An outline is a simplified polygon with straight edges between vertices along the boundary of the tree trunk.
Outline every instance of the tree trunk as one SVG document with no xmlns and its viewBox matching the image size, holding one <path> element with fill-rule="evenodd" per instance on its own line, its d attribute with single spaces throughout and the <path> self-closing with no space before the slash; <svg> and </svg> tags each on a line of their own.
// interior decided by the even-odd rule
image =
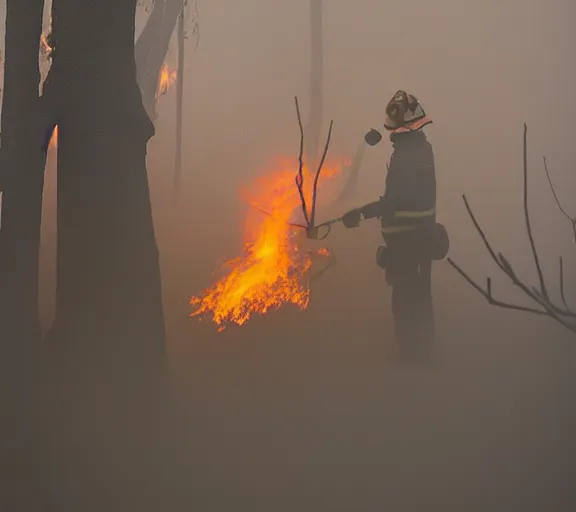
<svg viewBox="0 0 576 512">
<path fill-rule="evenodd" d="M 43 147 L 44 132 L 38 91 L 40 80 L 38 58 L 42 19 L 43 0 L 35 0 L 30 2 L 8 1 L 6 24 L 5 79 L 3 95 L 1 148 L 0 157 L 0 187 L 3 191 L 0 233 L 0 339 L 13 341 L 17 338 L 38 341 L 40 337 L 38 298 L 38 270 L 43 178 L 46 153 Z"/>
<path fill-rule="evenodd" d="M 155 497 L 166 499 L 162 479 L 171 473 L 159 466 L 165 458 L 166 441 L 174 438 L 164 421 L 173 419 L 168 403 L 159 257 L 155 240 L 146 169 L 146 145 L 154 130 L 144 108 L 136 77 L 134 45 L 135 0 L 86 2 L 76 0 L 53 0 L 53 63 L 44 88 L 45 98 L 57 114 L 58 134 L 58 160 L 57 205 L 58 229 L 56 319 L 50 337 L 60 378 L 56 392 L 62 404 L 53 423 L 58 424 L 63 476 L 76 495 L 69 497 L 71 510 L 162 510 Z M 153 488 L 154 496 L 146 493 Z"/>
<path fill-rule="evenodd" d="M 54 0 L 53 19 L 54 54 L 52 66 L 44 88 L 46 99 L 56 112 L 59 132 L 58 155 L 58 261 L 56 332 L 72 340 L 98 337 L 103 340 L 120 339 L 127 350 L 143 351 L 147 339 L 150 345 L 145 352 L 163 353 L 164 327 L 161 303 L 159 263 L 154 234 L 145 162 L 147 142 L 155 131 L 143 107 L 137 82 L 134 55 L 134 1 L 101 0 L 90 7 L 73 0 Z M 87 19 L 91 19 L 90 29 L 74 20 Z"/>
<path fill-rule="evenodd" d="M 40 77 L 38 59 L 44 0 L 8 0 L 6 12 L 4 87 L 2 114 L 2 143 L 0 153 L 0 187 L 3 191 L 0 236 L 0 401 L 1 405 L 0 428 L 0 510 L 57 510 L 50 491 L 51 472 L 45 466 L 48 446 L 42 436 L 44 432 L 44 415 L 39 407 L 42 401 L 40 393 L 45 387 L 44 374 L 41 356 L 39 312 L 38 307 L 38 275 L 43 176 L 46 153 L 43 147 L 44 138 L 38 91 Z"/>
<path fill-rule="evenodd" d="M 323 117 L 323 15 L 323 7 L 322 0 L 310 0 L 310 38 L 311 43 L 310 62 L 310 106 L 309 117 L 306 129 L 307 155 L 309 164 L 314 167 L 318 157 Z"/>
<path fill-rule="evenodd" d="M 156 116 L 155 108 L 160 72 L 166 56 L 179 14 L 183 11 L 183 0 L 156 0 L 153 9 L 141 34 L 136 43 L 135 51 L 138 82 L 141 88 L 144 105 L 150 117 L 154 120 Z"/>
</svg>

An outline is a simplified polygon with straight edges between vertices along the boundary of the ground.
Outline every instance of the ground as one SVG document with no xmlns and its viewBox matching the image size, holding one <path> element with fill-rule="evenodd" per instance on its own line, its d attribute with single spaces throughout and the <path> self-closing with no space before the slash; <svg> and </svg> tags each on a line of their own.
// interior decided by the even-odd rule
<svg viewBox="0 0 576 512">
<path fill-rule="evenodd" d="M 568 480 L 573 462 L 576 420 L 572 408 L 576 378 L 576 344 L 551 322 L 488 307 L 458 279 L 447 265 L 438 263 L 435 275 L 439 341 L 437 362 L 429 367 L 412 368 L 396 366 L 391 358 L 392 340 L 388 293 L 369 255 L 341 256 L 340 266 L 318 283 L 312 307 L 307 313 L 284 312 L 253 323 L 242 330 L 211 336 L 209 326 L 189 325 L 189 335 L 171 344 L 173 365 L 179 379 L 182 402 L 188 413 L 195 450 L 190 486 L 200 510 L 217 512 L 231 510 L 271 511 L 413 511 L 437 509 L 461 511 L 570 510 L 576 503 L 576 494 Z M 365 269 L 351 266 L 349 259 L 366 259 Z"/>
</svg>

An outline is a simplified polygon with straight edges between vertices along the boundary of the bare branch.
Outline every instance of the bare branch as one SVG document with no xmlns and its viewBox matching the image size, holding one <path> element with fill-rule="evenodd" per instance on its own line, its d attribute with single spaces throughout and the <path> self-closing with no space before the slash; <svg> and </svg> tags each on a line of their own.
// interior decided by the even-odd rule
<svg viewBox="0 0 576 512">
<path fill-rule="evenodd" d="M 508 275 L 508 271 L 503 265 L 488 240 L 483 230 L 480 226 L 471 208 L 465 195 L 461 195 L 466 209 L 473 223 L 476 230 L 480 236 L 489 254 L 498 267 Z"/>
<path fill-rule="evenodd" d="M 327 154 L 329 149 L 333 127 L 333 121 L 331 121 L 330 124 L 326 142 L 321 159 L 318 165 L 313 185 L 313 190 L 312 205 L 310 221 L 313 228 L 315 225 L 315 219 L 317 196 L 317 189 L 320 175 L 324 165 Z"/>
<path fill-rule="evenodd" d="M 555 305 L 550 301 L 544 298 L 539 290 L 533 287 L 532 290 L 535 295 L 539 299 L 540 303 L 544 305 L 556 314 L 565 317 L 569 317 L 576 318 L 576 313 L 571 311 L 568 309 L 564 309 L 559 307 Z"/>
<path fill-rule="evenodd" d="M 544 155 L 543 159 L 543 163 L 547 179 L 552 193 L 556 203 L 560 211 L 570 222 L 572 226 L 574 239 L 576 243 L 576 217 L 572 217 L 566 212 L 558 198 L 557 194 L 549 173 L 546 157 Z"/>
<path fill-rule="evenodd" d="M 482 287 L 477 283 L 459 266 L 449 257 L 448 261 L 471 286 L 484 296 L 489 303 L 496 306 L 550 317 L 572 332 L 576 334 L 576 324 L 571 319 L 576 318 L 576 314 L 568 306 L 564 291 L 564 275 L 562 258 L 560 258 L 560 292 L 564 308 L 557 306 L 550 300 L 541 268 L 537 249 L 533 238 L 528 205 L 527 154 L 527 126 L 524 125 L 523 153 L 524 159 L 523 173 L 524 211 L 526 228 L 540 284 L 539 289 L 526 284 L 517 275 L 512 265 L 502 253 L 498 253 L 494 250 L 477 220 L 464 194 L 462 197 L 467 211 L 477 232 L 481 238 L 489 255 L 503 273 L 529 298 L 538 305 L 541 309 L 517 305 L 496 300 L 492 295 L 491 284 L 491 279 L 487 277 L 486 288 Z M 575 227 L 576 222 L 565 213 L 559 202 L 552 186 L 546 166 L 546 172 L 557 203 L 562 212 L 570 219 Z"/>
<path fill-rule="evenodd" d="M 331 121 L 327 137 L 322 156 L 317 168 L 314 179 L 312 189 L 312 202 L 309 216 L 306 203 L 304 189 L 304 177 L 303 172 L 304 164 L 303 160 L 304 146 L 304 134 L 298 100 L 295 96 L 295 102 L 299 127 L 301 136 L 300 141 L 300 148 L 298 160 L 299 162 L 299 168 L 295 180 L 299 195 L 305 220 L 307 227 L 307 234 L 309 238 L 318 239 L 318 226 L 315 226 L 315 218 L 317 198 L 317 191 L 320 175 L 322 171 L 330 145 L 334 121 Z M 329 227 L 327 235 L 331 231 Z"/>
<path fill-rule="evenodd" d="M 565 289 L 563 265 L 563 258 L 559 256 L 559 270 L 560 292 L 561 298 L 562 300 L 566 311 L 571 311 L 569 305 L 568 307 L 567 301 L 565 295 Z"/>
<path fill-rule="evenodd" d="M 300 198 L 303 213 L 306 225 L 310 225 L 308 214 L 304 192 L 303 187 L 304 180 L 303 173 L 304 164 L 303 160 L 304 150 L 304 132 L 302 120 L 299 105 L 298 98 L 294 97 L 300 135 L 300 143 L 298 160 L 299 164 L 298 174 L 295 179 Z"/>
<path fill-rule="evenodd" d="M 523 148 L 523 188 L 524 210 L 526 226 L 528 236 L 537 272 L 540 285 L 540 289 L 543 296 L 548 300 L 548 294 L 545 282 L 541 268 L 538 254 L 532 232 L 528 203 L 528 176 L 527 167 L 528 169 L 527 160 L 527 125 L 524 123 Z"/>
<path fill-rule="evenodd" d="M 447 258 L 448 263 L 459 272 L 462 277 L 475 289 L 482 295 L 484 296 L 489 304 L 503 308 L 510 309 L 542 315 L 547 315 L 546 311 L 534 309 L 535 308 L 526 307 L 500 301 L 493 297 L 491 289 L 491 278 L 487 277 L 487 284 L 485 289 L 483 288 L 477 283 L 457 264 L 451 258 Z"/>
</svg>

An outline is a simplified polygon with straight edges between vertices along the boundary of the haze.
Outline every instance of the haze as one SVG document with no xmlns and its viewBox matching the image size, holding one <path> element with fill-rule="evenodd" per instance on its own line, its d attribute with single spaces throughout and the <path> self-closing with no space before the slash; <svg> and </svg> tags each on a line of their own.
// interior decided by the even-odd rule
<svg viewBox="0 0 576 512">
<path fill-rule="evenodd" d="M 187 44 L 184 116 L 184 186 L 177 208 L 171 198 L 174 146 L 175 98 L 173 90 L 159 101 L 156 134 L 148 149 L 148 166 L 162 263 L 170 358 L 180 403 L 187 416 L 191 449 L 171 475 L 173 497 L 182 509 L 210 512 L 413 511 L 435 509 L 466 511 L 571 510 L 575 507 L 576 418 L 574 410 L 576 375 L 575 340 L 550 320 L 490 307 L 445 261 L 435 265 L 433 281 L 439 342 L 437 363 L 427 368 L 400 368 L 391 359 L 393 340 L 390 294 L 374 258 L 380 235 L 377 223 L 366 222 L 358 231 L 337 227 L 325 243 L 335 250 L 339 263 L 314 284 L 310 308 L 303 313 L 288 308 L 217 335 L 215 325 L 189 318 L 188 298 L 210 284 L 216 264 L 241 250 L 243 211 L 238 189 L 265 170 L 275 156 L 296 156 L 299 140 L 292 97 L 298 95 L 306 115 L 308 104 L 309 56 L 308 1 L 221 0 L 199 4 L 201 39 L 196 53 Z M 573 190 L 576 155 L 574 41 L 572 30 L 576 4 L 567 0 L 523 0 L 468 2 L 454 0 L 383 2 L 378 0 L 324 1 L 325 125 L 335 120 L 334 152 L 352 151 L 367 129 L 381 127 L 386 103 L 398 88 L 417 95 L 435 122 L 426 130 L 435 150 L 438 179 L 438 211 L 451 236 L 451 256 L 478 279 L 494 276 L 494 290 L 502 299 L 522 299 L 492 265 L 465 212 L 460 196 L 465 192 L 491 240 L 530 282 L 537 284 L 522 218 L 522 123 L 528 123 L 531 207 L 535 233 L 551 288 L 557 293 L 557 255 L 566 256 L 570 299 L 574 299 L 574 248 L 569 227 L 557 210 L 541 164 L 545 154 L 565 209 L 576 215 Z M 45 207 L 43 274 L 45 323 L 51 318 L 54 276 L 54 161 L 48 167 Z M 359 205 L 381 194 L 391 145 L 387 140 L 367 152 L 355 201 Z M 82 470 L 66 476 L 66 484 L 79 495 L 83 492 Z M 175 66 L 177 49 L 171 48 L 168 60 Z"/>
</svg>

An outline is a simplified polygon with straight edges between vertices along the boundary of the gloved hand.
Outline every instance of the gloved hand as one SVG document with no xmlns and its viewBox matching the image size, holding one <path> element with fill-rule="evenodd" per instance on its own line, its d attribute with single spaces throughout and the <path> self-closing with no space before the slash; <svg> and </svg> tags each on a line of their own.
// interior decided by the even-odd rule
<svg viewBox="0 0 576 512">
<path fill-rule="evenodd" d="M 361 210 L 355 209 L 348 212 L 342 217 L 342 221 L 345 227 L 350 228 L 354 228 L 359 226 L 361 219 Z"/>
<path fill-rule="evenodd" d="M 370 131 L 366 133 L 365 138 L 366 143 L 371 146 L 375 146 L 376 145 L 381 141 L 382 137 L 382 135 L 377 130 L 373 129 L 370 130 Z"/>
</svg>

